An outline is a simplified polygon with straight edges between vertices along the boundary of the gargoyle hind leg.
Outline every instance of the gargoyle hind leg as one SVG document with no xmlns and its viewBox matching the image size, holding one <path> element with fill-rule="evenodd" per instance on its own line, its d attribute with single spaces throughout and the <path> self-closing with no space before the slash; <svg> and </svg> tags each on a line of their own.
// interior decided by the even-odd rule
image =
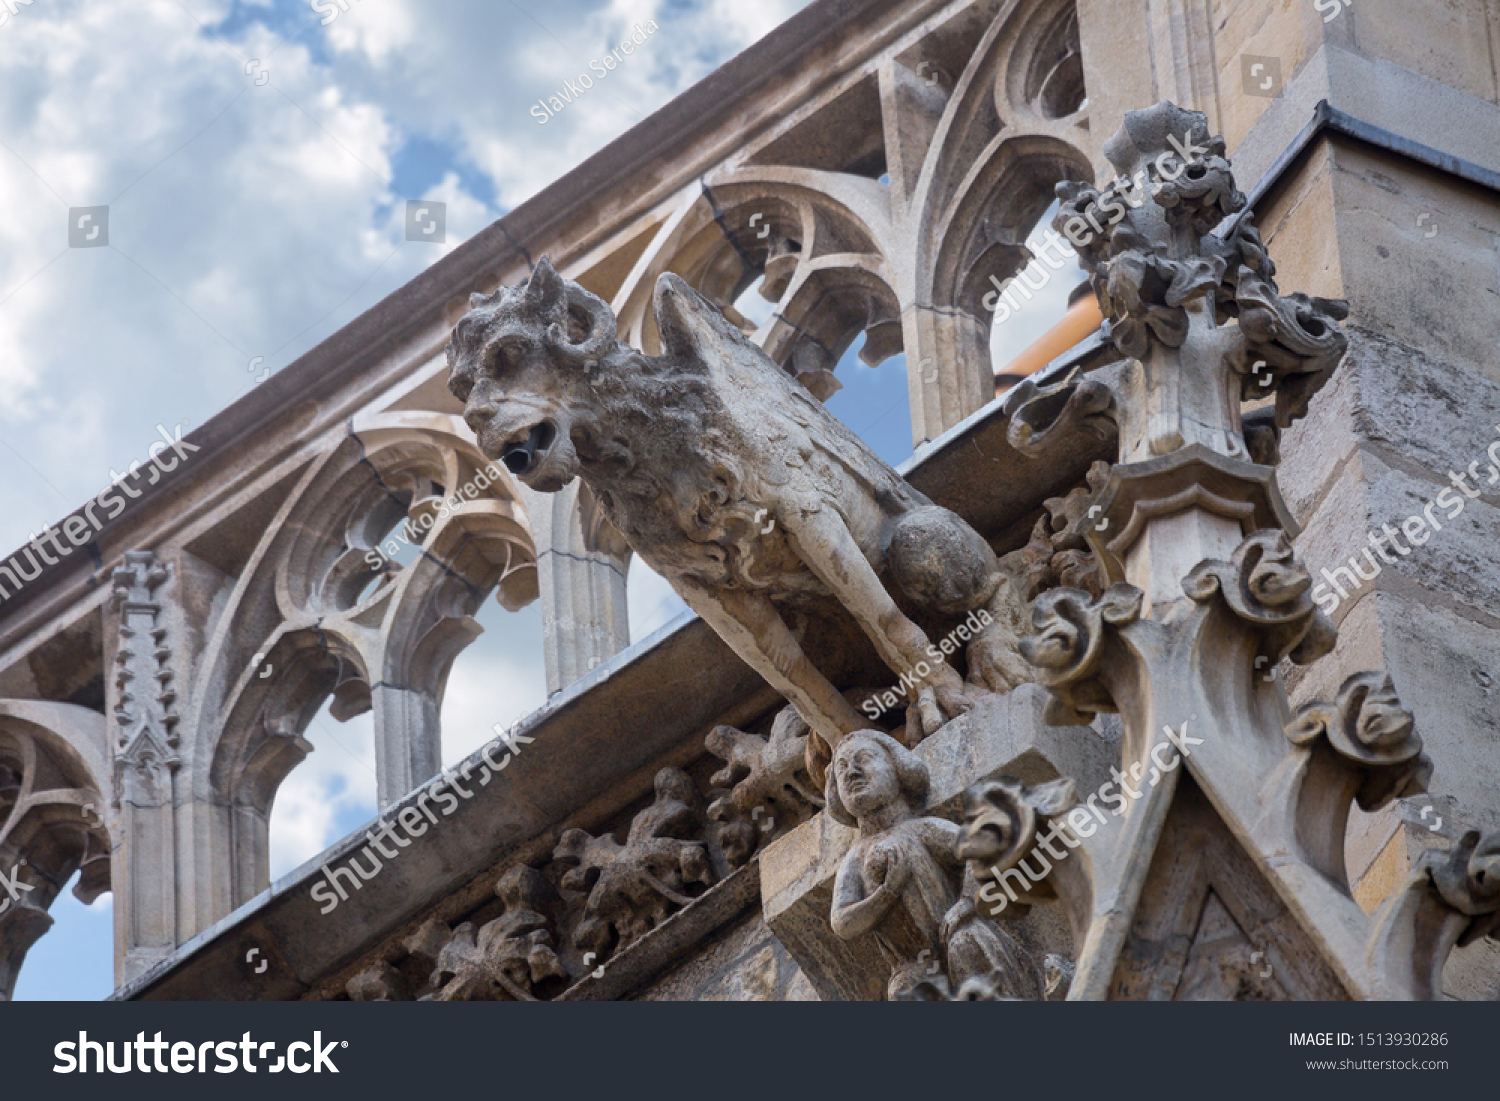
<svg viewBox="0 0 1500 1101">
<path fill-rule="evenodd" d="M 836 513 L 826 507 L 815 513 L 783 520 L 794 550 L 815 575 L 829 587 L 858 622 L 877 648 L 883 661 L 899 676 L 908 676 L 935 689 L 940 706 L 951 715 L 965 712 L 973 705 L 957 672 L 945 662 L 931 658 L 927 635 L 898 608 L 845 523 Z M 917 667 L 924 665 L 930 673 L 919 677 Z"/>
<path fill-rule="evenodd" d="M 739 656 L 799 710 L 804 720 L 832 747 L 847 733 L 871 727 L 871 721 L 860 714 L 808 659 L 770 599 L 763 595 L 742 590 L 709 590 L 679 582 L 678 591 L 693 610 L 731 646 Z"/>
</svg>

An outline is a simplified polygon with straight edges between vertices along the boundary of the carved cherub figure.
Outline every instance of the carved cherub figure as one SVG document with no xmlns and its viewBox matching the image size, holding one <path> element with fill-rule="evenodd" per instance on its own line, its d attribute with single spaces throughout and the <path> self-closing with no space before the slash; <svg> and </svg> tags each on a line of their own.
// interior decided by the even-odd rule
<svg viewBox="0 0 1500 1101">
<path fill-rule="evenodd" d="M 956 824 L 919 813 L 925 808 L 930 780 L 922 759 L 887 734 L 867 729 L 846 737 L 835 750 L 824 797 L 832 817 L 859 830 L 859 836 L 841 863 L 835 879 L 831 927 L 845 939 L 873 934 L 893 969 L 888 995 L 898 999 L 932 973 L 933 962 L 944 967 L 954 990 L 976 976 L 997 976 L 999 984 L 1012 996 L 1038 997 L 1040 980 L 1024 951 L 974 907 L 972 890 L 959 893 L 962 865 L 954 851 L 960 831 Z"/>
</svg>

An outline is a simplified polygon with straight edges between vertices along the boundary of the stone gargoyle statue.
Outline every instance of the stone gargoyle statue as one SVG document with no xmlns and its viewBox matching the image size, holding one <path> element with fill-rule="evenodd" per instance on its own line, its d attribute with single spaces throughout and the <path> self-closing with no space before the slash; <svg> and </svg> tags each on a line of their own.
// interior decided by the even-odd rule
<svg viewBox="0 0 1500 1101">
<path fill-rule="evenodd" d="M 581 476 L 624 538 L 745 661 L 796 706 L 818 738 L 809 738 L 808 761 L 818 781 L 831 748 L 845 735 L 871 725 L 815 666 L 783 618 L 777 603 L 809 595 L 834 597 L 852 614 L 909 694 L 907 741 L 914 742 L 973 705 L 964 681 L 896 602 L 897 593 L 917 608 L 951 617 L 979 611 L 995 600 L 1013 602 L 1005 574 L 988 544 L 963 520 L 920 494 L 679 276 L 665 272 L 654 287 L 654 310 L 664 354 L 650 357 L 618 340 L 615 316 L 603 300 L 557 274 L 544 256 L 522 285 L 472 297 L 448 344 L 449 383 L 483 452 L 534 490 L 554 493 Z M 970 649 L 970 684 L 1005 691 L 1026 675 L 1013 649 L 988 638 L 982 654 Z M 1005 630 L 1017 619 L 1008 603 L 985 630 Z"/>
</svg>

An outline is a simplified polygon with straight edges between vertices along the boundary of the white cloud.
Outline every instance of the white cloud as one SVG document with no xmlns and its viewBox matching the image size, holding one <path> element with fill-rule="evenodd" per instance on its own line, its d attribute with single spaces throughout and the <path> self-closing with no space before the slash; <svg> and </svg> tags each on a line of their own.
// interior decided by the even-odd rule
<svg viewBox="0 0 1500 1101">
<path fill-rule="evenodd" d="M 20 9 L 0 30 L 0 190 L 8 205 L 0 226 L 0 540 L 10 548 L 95 495 L 154 439 L 156 424 L 198 426 L 252 387 L 251 359 L 278 370 L 522 200 L 538 191 L 801 7 L 801 0 L 745 4 L 710 0 L 691 7 L 654 0 L 524 2 L 355 0 L 326 28 L 306 0 L 137 0 L 129 5 L 49 0 Z M 369 715 L 338 725 L 325 709 L 306 734 L 316 749 L 278 792 L 271 823 L 272 877 L 284 874 L 369 818 L 374 808 L 373 735 Z M 532 609 L 513 617 L 480 613 L 489 630 L 457 662 L 443 707 L 445 763 L 457 760 L 488 740 L 492 726 L 526 715 L 544 699 L 539 615 Z M 647 42 L 558 118 L 540 127 L 528 109 L 650 19 L 659 25 Z M 656 629 L 682 606 L 665 584 L 638 564 L 629 578 L 634 636 Z M 404 203 L 409 196 L 447 202 L 448 241 L 441 247 L 404 242 Z M 69 207 L 109 207 L 109 248 L 67 248 Z"/>
<path fill-rule="evenodd" d="M 633 555 L 627 575 L 627 603 L 631 642 L 638 643 L 686 610 L 687 606 L 671 587 L 669 583 L 637 556 Z"/>
<path fill-rule="evenodd" d="M 341 724 L 332 718 L 326 705 L 304 734 L 315 750 L 293 771 L 277 792 L 270 821 L 271 878 L 273 882 L 319 853 L 375 813 L 376 793 L 373 721 L 368 713 Z"/>
<path fill-rule="evenodd" d="M 541 650 L 541 619 L 539 603 L 517 613 L 507 613 L 491 597 L 476 617 L 486 631 L 457 658 L 450 674 L 441 713 L 442 735 L 442 760 L 445 767 L 458 762 L 495 738 L 495 724 L 505 728 L 540 707 L 546 701 L 545 674 Z"/>
</svg>

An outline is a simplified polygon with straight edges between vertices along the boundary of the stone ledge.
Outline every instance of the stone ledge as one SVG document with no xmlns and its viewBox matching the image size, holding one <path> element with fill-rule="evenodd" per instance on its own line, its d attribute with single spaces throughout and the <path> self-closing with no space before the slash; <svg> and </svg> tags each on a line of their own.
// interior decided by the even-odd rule
<svg viewBox="0 0 1500 1101">
<path fill-rule="evenodd" d="M 681 962 L 687 953 L 710 935 L 739 916 L 759 897 L 759 866 L 757 857 L 716 884 L 686 907 L 670 916 L 660 925 L 609 957 L 603 965 L 603 974 L 596 978 L 590 973 L 559 995 L 554 1001 L 601 1001 L 622 999 Z"/>
</svg>

